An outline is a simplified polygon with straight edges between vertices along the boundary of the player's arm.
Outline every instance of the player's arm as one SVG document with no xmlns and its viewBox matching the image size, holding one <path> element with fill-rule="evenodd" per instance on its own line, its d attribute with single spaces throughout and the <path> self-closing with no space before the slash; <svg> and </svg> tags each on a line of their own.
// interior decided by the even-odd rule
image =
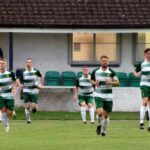
<svg viewBox="0 0 150 150">
<path fill-rule="evenodd" d="M 100 81 L 96 80 L 95 75 L 95 70 L 94 70 L 91 75 L 91 79 L 90 82 L 91 82 L 93 86 L 97 86 L 97 88 L 100 84 Z"/>
<path fill-rule="evenodd" d="M 112 81 L 110 80 L 106 80 L 106 84 L 109 85 L 115 86 L 119 86 L 120 83 L 118 79 L 113 79 Z"/>
<path fill-rule="evenodd" d="M 11 72 L 11 77 L 13 82 L 12 85 L 12 91 L 11 91 L 15 96 L 16 92 L 16 88 L 19 87 L 19 82 L 18 82 L 14 73 L 15 72 Z"/>
<path fill-rule="evenodd" d="M 110 68 L 111 74 L 111 76 L 112 80 L 108 79 L 106 79 L 106 84 L 109 85 L 115 86 L 119 86 L 120 83 L 118 78 L 115 72 L 111 69 Z"/>
<path fill-rule="evenodd" d="M 25 85 L 24 85 L 23 72 L 21 72 L 20 76 L 17 78 L 16 83 L 19 87 L 23 88 Z"/>
<path fill-rule="evenodd" d="M 136 77 L 140 77 L 141 76 L 141 72 L 134 72 L 134 74 Z"/>
<path fill-rule="evenodd" d="M 40 78 L 40 84 L 41 86 L 44 85 L 44 77 L 42 75 Z"/>
<path fill-rule="evenodd" d="M 77 79 L 75 85 L 74 94 L 74 98 L 72 99 L 77 100 L 78 96 L 78 91 L 79 83 L 79 79 Z"/>
<path fill-rule="evenodd" d="M 37 75 L 39 78 L 39 85 L 38 83 L 37 88 L 39 88 L 40 89 L 43 84 L 44 86 L 44 78 L 42 74 L 41 74 L 39 70 L 37 70 Z"/>
<path fill-rule="evenodd" d="M 139 63 L 136 67 L 134 73 L 134 74 L 136 77 L 140 77 L 141 75 L 141 63 Z"/>
</svg>

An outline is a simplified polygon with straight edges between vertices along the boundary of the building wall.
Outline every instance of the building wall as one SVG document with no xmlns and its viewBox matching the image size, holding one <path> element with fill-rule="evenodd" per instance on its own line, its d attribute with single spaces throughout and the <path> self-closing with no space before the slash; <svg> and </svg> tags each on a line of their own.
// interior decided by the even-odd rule
<svg viewBox="0 0 150 150">
<path fill-rule="evenodd" d="M 24 67 L 25 59 L 29 57 L 33 58 L 33 62 L 35 67 L 39 69 L 43 74 L 48 70 L 57 70 L 61 72 L 67 70 L 72 70 L 76 72 L 80 71 L 81 67 L 71 67 L 68 62 L 68 38 L 67 34 L 40 34 L 36 33 L 32 34 L 28 33 L 14 33 L 14 54 L 13 58 L 14 62 L 14 70 L 18 69 L 16 68 Z M 133 71 L 134 69 L 133 65 L 132 64 L 132 38 L 131 34 L 123 34 L 121 39 L 122 43 L 121 62 L 121 63 L 120 67 L 114 67 L 114 70 L 119 71 L 123 71 L 128 73 Z M 9 57 L 9 48 L 8 37 L 8 33 L 0 33 L 0 46 L 3 48 L 6 59 L 10 58 Z M 90 67 L 90 71 L 93 70 L 94 67 Z"/>
<path fill-rule="evenodd" d="M 0 48 L 2 48 L 4 56 L 8 61 L 9 58 L 9 40 L 8 33 L 0 33 Z"/>
<path fill-rule="evenodd" d="M 19 67 L 23 67 L 25 62 L 26 58 L 30 57 L 34 59 L 33 60 L 34 66 L 40 70 L 44 73 L 48 70 L 65 70 L 69 68 L 69 66 L 67 63 L 68 52 L 67 47 L 68 49 L 67 40 L 67 35 L 65 34 L 14 34 L 14 69 L 18 68 Z"/>
<path fill-rule="evenodd" d="M 122 71 L 127 73 L 132 72 L 133 72 L 134 68 L 134 67 L 132 63 L 133 59 L 132 50 L 133 43 L 132 45 L 132 34 L 122 34 L 121 45 L 122 43 L 121 58 L 121 63 L 120 67 L 113 68 L 117 71 Z"/>
<path fill-rule="evenodd" d="M 38 108 L 39 110 L 52 111 L 80 111 L 80 106 L 79 108 L 78 100 L 73 100 L 74 93 L 73 90 L 63 88 L 51 88 L 49 89 L 41 89 L 39 95 L 39 103 L 38 101 L 39 108 Z M 115 112 L 119 111 L 120 112 L 136 112 L 140 110 L 141 102 L 142 102 L 141 97 L 141 93 L 139 88 L 130 87 L 130 88 L 125 87 L 121 88 L 116 87 L 114 88 L 113 89 L 113 111 Z M 17 92 L 15 99 L 15 103 L 16 107 L 19 107 L 24 105 L 23 100 L 20 100 L 20 89 L 18 89 Z M 96 109 L 95 104 L 94 102 L 94 109 Z"/>
<path fill-rule="evenodd" d="M 81 67 L 71 67 L 68 63 L 68 38 L 67 34 L 40 34 L 14 33 L 14 57 L 13 55 L 14 62 L 14 71 L 17 68 L 24 67 L 25 59 L 29 57 L 33 58 L 33 62 L 35 67 L 40 70 L 44 74 L 48 70 L 57 70 L 61 72 L 67 70 L 72 70 L 76 72 L 80 71 Z M 114 95 L 114 111 L 138 111 L 140 106 L 141 99 L 139 89 L 132 90 L 131 88 L 123 89 L 122 92 L 120 87 L 119 90 L 117 88 Z M 52 93 L 48 93 L 42 92 L 40 98 L 39 104 L 41 109 L 46 110 L 51 110 L 51 111 L 55 110 L 70 111 L 71 109 L 71 104 L 70 99 L 73 95 L 69 92 L 65 93 L 65 92 Z M 122 34 L 122 44 L 121 63 L 120 67 L 113 68 L 117 71 L 123 71 L 127 73 L 133 72 L 134 68 L 132 64 L 132 34 Z M 8 33 L 0 33 L 0 45 L 4 52 L 7 61 L 9 57 L 9 46 Z M 73 104 L 73 108 L 75 111 L 79 111 L 78 101 Z M 21 101 L 19 99 L 15 104 L 19 106 Z M 91 72 L 93 68 L 91 66 L 90 70 Z M 123 100 L 119 98 L 124 97 Z M 135 99 L 133 98 L 137 95 Z"/>
</svg>

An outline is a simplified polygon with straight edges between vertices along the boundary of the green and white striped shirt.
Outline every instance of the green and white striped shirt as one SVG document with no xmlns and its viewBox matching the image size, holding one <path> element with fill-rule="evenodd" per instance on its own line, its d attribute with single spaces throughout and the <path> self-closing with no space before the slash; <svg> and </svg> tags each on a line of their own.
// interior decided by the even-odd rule
<svg viewBox="0 0 150 150">
<path fill-rule="evenodd" d="M 94 89 L 93 91 L 93 86 L 91 82 L 90 83 L 91 77 L 89 74 L 86 78 L 83 74 L 81 78 L 80 76 L 80 78 L 76 80 L 76 85 L 78 88 L 78 95 L 85 96 L 90 96 L 91 97 L 92 96 L 93 98 L 93 93 Z"/>
<path fill-rule="evenodd" d="M 150 62 L 149 62 L 145 60 L 145 61 L 142 62 L 138 64 L 135 70 L 136 72 L 140 72 L 141 70 L 141 77 L 140 86 L 145 86 L 150 87 Z"/>
<path fill-rule="evenodd" d="M 115 72 L 111 69 L 109 68 L 108 67 L 106 71 L 103 71 L 101 67 L 96 69 L 92 72 L 91 79 L 92 80 L 96 81 L 96 80 L 100 81 L 100 85 L 97 87 L 95 87 L 95 92 L 94 96 L 97 97 L 99 97 L 105 99 L 107 101 L 112 101 L 113 96 L 112 93 L 112 85 L 108 85 L 106 84 L 106 80 L 118 81 L 118 77 L 117 77 Z"/>
<path fill-rule="evenodd" d="M 38 78 L 42 76 L 40 72 L 41 71 L 36 70 L 38 69 L 32 68 L 31 71 L 28 71 L 27 69 L 21 73 L 20 79 L 21 83 L 25 86 L 23 90 L 24 93 L 37 94 L 39 93 L 39 88 L 38 90 L 37 86 L 39 83 L 39 82 Z"/>
<path fill-rule="evenodd" d="M 12 94 L 13 82 L 17 80 L 16 79 L 15 75 L 12 71 L 8 70 L 7 69 L 4 73 L 0 73 L 0 97 L 7 99 L 14 99 L 14 95 Z"/>
</svg>

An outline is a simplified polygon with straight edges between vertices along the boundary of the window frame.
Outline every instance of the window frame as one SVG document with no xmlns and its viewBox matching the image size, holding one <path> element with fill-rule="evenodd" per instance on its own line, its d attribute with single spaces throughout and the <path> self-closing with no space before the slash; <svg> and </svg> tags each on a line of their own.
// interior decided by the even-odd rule
<svg viewBox="0 0 150 150">
<path fill-rule="evenodd" d="M 144 60 L 144 50 L 143 53 L 143 57 L 140 61 L 140 58 L 137 58 L 137 51 L 138 51 L 137 47 L 138 49 L 137 44 L 141 44 L 136 42 L 138 41 L 138 33 L 133 33 L 132 36 L 132 40 L 133 44 L 132 49 L 133 49 L 132 54 L 132 61 L 133 59 L 132 63 L 135 67 L 136 66 L 141 62 Z M 147 44 L 145 43 L 140 43 L 143 44 Z"/>
<path fill-rule="evenodd" d="M 72 38 L 73 40 L 73 33 L 69 34 L 68 35 L 68 55 L 69 53 L 68 57 L 68 61 L 69 65 L 74 66 L 84 66 L 82 65 L 91 66 L 99 66 L 99 61 L 92 61 L 91 63 L 88 61 L 73 61 L 73 50 L 72 48 L 73 42 Z M 119 54 L 117 56 L 117 60 L 115 61 L 110 61 L 109 64 L 110 67 L 119 67 L 121 63 L 121 58 L 122 60 L 121 56 L 122 46 L 121 41 L 122 37 L 121 39 L 121 35 L 120 33 L 116 33 L 117 37 L 117 41 L 119 41 L 115 44 L 117 44 L 116 48 L 117 46 L 117 52 L 115 53 Z M 93 52 L 94 58 L 95 60 L 96 46 L 96 33 L 92 33 L 94 34 L 93 37 L 93 47 L 94 51 Z"/>
</svg>

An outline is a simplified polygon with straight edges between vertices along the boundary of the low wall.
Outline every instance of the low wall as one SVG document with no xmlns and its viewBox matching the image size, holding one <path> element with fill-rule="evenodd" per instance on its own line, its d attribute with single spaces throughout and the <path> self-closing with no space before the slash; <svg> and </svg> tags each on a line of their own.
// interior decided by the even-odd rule
<svg viewBox="0 0 150 150">
<path fill-rule="evenodd" d="M 52 111 L 79 111 L 80 109 L 79 104 L 78 106 L 78 101 L 74 101 L 73 98 L 73 89 L 63 89 L 57 88 L 53 89 L 41 89 L 39 95 L 39 110 Z M 117 88 L 113 88 L 113 96 L 114 94 L 113 103 L 113 111 L 124 111 L 134 112 L 139 111 L 141 103 L 141 93 L 139 88 L 129 87 L 115 87 Z M 16 107 L 19 107 L 24 105 L 23 100 L 20 100 L 20 89 L 17 90 L 16 99 Z M 95 105 L 94 106 L 95 108 Z"/>
</svg>

